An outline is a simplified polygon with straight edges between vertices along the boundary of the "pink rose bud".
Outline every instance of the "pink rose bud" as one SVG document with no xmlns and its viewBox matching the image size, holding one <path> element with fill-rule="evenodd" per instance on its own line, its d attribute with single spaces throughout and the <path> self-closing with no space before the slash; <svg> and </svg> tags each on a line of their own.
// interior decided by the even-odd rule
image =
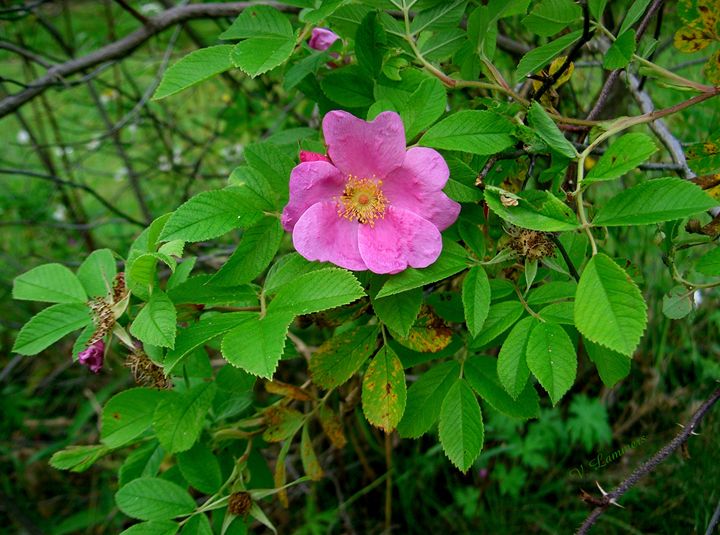
<svg viewBox="0 0 720 535">
<path fill-rule="evenodd" d="M 325 28 L 314 28 L 308 44 L 312 48 L 316 50 L 323 51 L 329 48 L 335 41 L 339 39 L 339 36 L 330 30 Z"/>
<path fill-rule="evenodd" d="M 99 373 L 103 366 L 105 346 L 104 340 L 99 340 L 83 351 L 79 353 L 78 358 L 79 363 L 87 367 L 92 372 L 96 374 Z"/>
<path fill-rule="evenodd" d="M 299 157 L 301 162 L 306 162 L 321 161 L 330 162 L 330 159 L 326 156 L 322 154 L 309 151 L 300 150 Z"/>
</svg>

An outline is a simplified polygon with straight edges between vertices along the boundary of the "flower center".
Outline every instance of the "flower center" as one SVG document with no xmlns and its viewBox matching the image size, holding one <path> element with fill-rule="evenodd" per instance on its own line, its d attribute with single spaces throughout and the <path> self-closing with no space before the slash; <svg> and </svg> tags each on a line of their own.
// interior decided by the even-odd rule
<svg viewBox="0 0 720 535">
<path fill-rule="evenodd" d="M 387 200 L 381 189 L 382 181 L 366 178 L 360 178 L 350 175 L 343 192 L 339 199 L 338 206 L 338 215 L 352 221 L 355 220 L 363 224 L 368 224 L 373 227 L 376 219 L 384 217 L 384 213 L 387 205 Z"/>
</svg>

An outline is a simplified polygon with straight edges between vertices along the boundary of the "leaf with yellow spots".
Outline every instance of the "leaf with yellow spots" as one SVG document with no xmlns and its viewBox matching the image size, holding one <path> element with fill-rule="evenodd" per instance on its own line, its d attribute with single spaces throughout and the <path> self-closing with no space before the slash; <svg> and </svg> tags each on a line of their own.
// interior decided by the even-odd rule
<svg viewBox="0 0 720 535">
<path fill-rule="evenodd" d="M 316 481 L 321 480 L 324 474 L 314 449 L 309 433 L 307 422 L 303 427 L 302 431 L 300 452 L 302 465 L 305 472 L 311 480 Z"/>
<path fill-rule="evenodd" d="M 362 387 L 362 404 L 364 413 L 368 421 L 373 425 L 382 428 L 386 433 L 394 430 L 403 415 L 406 403 L 407 394 L 404 371 L 400 360 L 390 346 L 384 345 L 367 368 Z"/>
<path fill-rule="evenodd" d="M 554 59 L 547 70 L 542 70 L 537 73 L 538 77 L 544 78 L 552 76 L 559 71 L 567 58 L 566 56 L 560 56 Z M 554 83 L 551 88 L 556 89 L 562 85 L 569 81 L 574 71 L 574 63 L 571 62 L 568 67 Z M 541 80 L 533 80 L 533 90 L 538 91 L 542 86 L 544 82 Z"/>
<path fill-rule="evenodd" d="M 308 401 L 313 398 L 311 395 L 300 388 L 299 387 L 282 382 L 274 380 L 265 382 L 265 388 L 268 393 L 276 394 L 281 396 L 300 401 Z"/>
<path fill-rule="evenodd" d="M 305 418 L 303 414 L 296 410 L 285 407 L 269 407 L 264 413 L 264 418 L 268 425 L 262 436 L 266 442 L 278 442 L 285 440 L 294 435 L 303 423 Z"/>
<path fill-rule="evenodd" d="M 711 55 L 708 59 L 704 66 L 703 70 L 706 77 L 709 81 L 716 85 L 720 85 L 720 50 Z"/>
<path fill-rule="evenodd" d="M 322 405 L 317 413 L 323 431 L 333 445 L 338 449 L 343 449 L 347 442 L 343 429 L 342 421 L 340 419 L 332 410 L 325 405 Z"/>
<path fill-rule="evenodd" d="M 417 319 L 411 328 L 407 337 L 403 337 L 391 330 L 393 337 L 402 345 L 412 350 L 427 353 L 434 353 L 440 351 L 449 345 L 452 340 L 452 332 L 441 318 L 437 316 L 431 307 L 424 305 L 421 309 Z"/>
<path fill-rule="evenodd" d="M 362 365 L 371 355 L 377 346 L 378 325 L 365 325 L 336 335 L 323 343 L 312 356 L 309 366 L 313 382 L 322 388 L 329 389 L 339 386 L 347 381 Z"/>
<path fill-rule="evenodd" d="M 689 145 L 685 152 L 688 164 L 695 173 L 702 175 L 716 173 L 720 170 L 720 132 L 716 132 L 715 134 L 705 141 Z"/>
<path fill-rule="evenodd" d="M 697 7 L 698 12 L 704 26 L 707 31 L 715 35 L 716 40 L 718 37 L 718 22 L 720 22 L 720 0 L 699 0 Z"/>
<path fill-rule="evenodd" d="M 714 174 L 704 175 L 692 179 L 692 182 L 699 186 L 707 193 L 715 199 L 720 200 L 720 173 L 716 173 Z"/>
<path fill-rule="evenodd" d="M 694 26 L 683 26 L 674 34 L 674 45 L 679 51 L 690 53 L 697 52 L 704 49 L 712 43 L 713 39 L 713 35 L 708 32 L 703 28 L 699 28 Z"/>
<path fill-rule="evenodd" d="M 285 488 L 287 480 L 286 475 L 286 459 L 292 440 L 287 440 L 282 447 L 277 458 L 273 477 L 275 486 L 277 490 L 277 497 L 282 506 L 287 509 L 289 505 L 288 497 L 286 488 Z"/>
</svg>

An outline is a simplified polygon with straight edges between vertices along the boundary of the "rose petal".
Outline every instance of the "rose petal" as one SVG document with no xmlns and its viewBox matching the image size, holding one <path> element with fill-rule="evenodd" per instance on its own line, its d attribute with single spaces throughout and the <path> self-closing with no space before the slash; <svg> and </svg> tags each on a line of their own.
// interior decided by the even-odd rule
<svg viewBox="0 0 720 535">
<path fill-rule="evenodd" d="M 323 131 L 329 155 L 332 161 L 344 175 L 352 175 L 362 178 L 383 178 L 402 164 L 405 157 L 405 137 L 403 124 L 399 115 L 394 112 L 383 112 L 369 123 L 346 112 L 336 110 L 328 113 L 323 120 Z"/>
<path fill-rule="evenodd" d="M 314 28 L 312 31 L 311 37 L 308 43 L 309 47 L 321 51 L 325 50 L 331 46 L 339 37 L 337 34 L 326 28 Z"/>
<path fill-rule="evenodd" d="M 322 201 L 331 201 L 342 194 L 345 185 L 345 181 L 342 175 L 336 167 L 330 163 L 322 161 L 302 162 L 292 170 L 289 184 L 290 200 L 283 210 L 282 219 L 283 228 L 291 233 L 295 224 L 306 210 L 311 206 Z"/>
<path fill-rule="evenodd" d="M 448 197 L 441 191 L 449 177 L 449 170 L 445 161 L 439 153 L 431 148 L 417 147 L 407 151 L 405 159 L 402 165 L 390 173 L 383 182 L 382 190 L 391 205 L 411 211 L 421 216 L 434 224 L 442 231 L 454 223 L 460 213 L 460 205 Z"/>
<path fill-rule="evenodd" d="M 293 235 L 293 244 L 298 253 L 308 260 L 323 262 L 327 261 L 344 268 L 357 271 L 366 270 L 367 266 L 360 255 L 358 244 L 358 222 L 345 219 L 337 214 L 337 204 L 333 201 L 323 201 L 315 204 L 305 211 L 294 226 Z"/>
<path fill-rule="evenodd" d="M 321 161 L 330 162 L 329 158 L 323 154 L 310 151 L 299 150 L 299 158 L 301 162 Z"/>
<path fill-rule="evenodd" d="M 437 260 L 442 249 L 442 240 L 438 228 L 431 222 L 410 211 L 391 205 L 386 211 L 383 219 L 377 219 L 373 227 L 361 224 L 358 234 L 358 243 L 360 254 L 368 269 L 379 274 L 392 274 L 400 272 L 408 267 L 421 268 L 428 266 Z"/>
</svg>

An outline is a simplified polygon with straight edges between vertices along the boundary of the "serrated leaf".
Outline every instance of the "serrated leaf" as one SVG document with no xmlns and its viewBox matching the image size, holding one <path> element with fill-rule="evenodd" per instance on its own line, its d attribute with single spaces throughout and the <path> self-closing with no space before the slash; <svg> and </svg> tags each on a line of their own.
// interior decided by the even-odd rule
<svg viewBox="0 0 720 535">
<path fill-rule="evenodd" d="M 434 31 L 456 27 L 460 21 L 464 12 L 467 0 L 449 0 L 451 1 L 441 2 L 427 9 L 418 12 L 411 23 L 410 30 L 412 34 L 416 34 L 426 29 L 430 29 Z"/>
<path fill-rule="evenodd" d="M 117 271 L 115 257 L 110 249 L 100 249 L 92 252 L 82 263 L 77 270 L 77 276 L 89 297 L 103 297 L 112 291 L 113 284 Z"/>
<path fill-rule="evenodd" d="M 208 274 L 202 274 L 191 277 L 186 281 L 169 290 L 168 295 L 175 304 L 201 304 L 211 306 L 220 306 L 224 305 L 231 306 L 257 307 L 259 304 L 257 287 L 248 284 L 236 286 L 222 286 L 211 283 L 212 275 Z"/>
<path fill-rule="evenodd" d="M 385 345 L 378 352 L 369 365 L 364 377 L 362 387 L 362 405 L 365 416 L 371 424 L 382 429 L 387 433 L 393 431 L 402 417 L 405 409 L 407 395 L 404 370 L 399 358 L 389 346 Z"/>
<path fill-rule="evenodd" d="M 289 326 L 293 319 L 293 314 L 283 311 L 269 311 L 261 319 L 259 314 L 253 313 L 224 335 L 221 347 L 224 358 L 233 365 L 259 377 L 271 379 L 284 350 L 285 340 Z"/>
<path fill-rule="evenodd" d="M 706 253 L 700 258 L 694 268 L 699 272 L 711 276 L 720 276 L 720 248 L 716 244 L 713 249 Z"/>
<path fill-rule="evenodd" d="M 691 298 L 693 291 L 690 291 L 684 286 L 679 285 L 672 288 L 663 296 L 662 305 L 662 311 L 665 316 L 671 319 L 682 319 L 692 312 L 693 306 Z"/>
<path fill-rule="evenodd" d="M 622 136 L 612 143 L 608 149 L 592 168 L 585 178 L 585 182 L 591 182 L 615 179 L 627 173 L 646 161 L 651 155 L 657 151 L 657 147 L 653 141 L 648 135 L 641 133 L 630 133 Z"/>
<path fill-rule="evenodd" d="M 551 149 L 568 158 L 575 158 L 577 154 L 575 148 L 563 134 L 541 105 L 535 100 L 531 105 L 528 111 L 528 120 L 540 138 L 544 140 Z"/>
<path fill-rule="evenodd" d="M 402 337 L 392 331 L 393 338 L 403 346 L 417 352 L 426 353 L 436 353 L 441 351 L 451 343 L 452 339 L 452 331 L 430 306 L 422 306 L 419 314 L 416 320 L 410 329 L 407 337 Z"/>
<path fill-rule="evenodd" d="M 553 41 L 529 51 L 523 56 L 518 64 L 516 71 L 516 78 L 520 79 L 531 73 L 538 71 L 548 64 L 564 50 L 572 45 L 582 37 L 582 29 L 565 35 Z"/>
<path fill-rule="evenodd" d="M 383 57 L 387 40 L 386 34 L 382 26 L 377 20 L 377 12 L 372 11 L 364 17 L 356 31 L 355 38 L 355 51 L 358 63 L 371 77 L 377 77 L 382 67 Z"/>
<path fill-rule="evenodd" d="M 120 510 L 130 517 L 145 520 L 168 520 L 177 516 L 189 514 L 195 510 L 195 502 L 185 489 L 173 482 L 157 478 L 140 478 L 130 482 L 119 490 L 115 496 L 115 500 Z"/>
<path fill-rule="evenodd" d="M 175 94 L 225 71 L 229 70 L 232 66 L 230 55 L 233 45 L 218 45 L 194 51 L 185 56 L 166 70 L 153 96 L 153 100 L 159 100 Z"/>
<path fill-rule="evenodd" d="M 525 190 L 511 196 L 518 204 L 505 206 L 502 201 L 503 196 L 507 196 L 507 192 L 499 188 L 487 185 L 485 189 L 484 197 L 488 206 L 493 212 L 506 221 L 520 227 L 547 232 L 566 231 L 578 229 L 579 225 L 575 214 L 572 209 L 548 191 L 540 190 Z"/>
<path fill-rule="evenodd" d="M 497 374 L 500 382 L 513 399 L 517 399 L 526 387 L 530 373 L 527 363 L 527 347 L 531 331 L 538 322 L 534 317 L 527 317 L 518 322 L 509 333 L 500 350 L 497 363 Z"/>
<path fill-rule="evenodd" d="M 467 382 L 462 379 L 457 379 L 446 395 L 442 403 L 439 420 L 439 434 L 440 442 L 446 455 L 453 465 L 463 472 L 467 472 L 479 455 L 483 445 L 484 437 L 484 432 L 482 416 L 476 396 Z"/>
<path fill-rule="evenodd" d="M 482 330 L 470 343 L 470 347 L 474 349 L 483 347 L 491 342 L 507 330 L 522 316 L 524 309 L 521 303 L 516 300 L 491 303 L 490 309 Z"/>
<path fill-rule="evenodd" d="M 327 74 L 320 82 L 323 93 L 331 100 L 342 106 L 353 108 L 364 108 L 368 107 L 374 103 L 372 80 L 357 66 L 351 65 L 340 69 L 336 69 Z"/>
<path fill-rule="evenodd" d="M 447 393 L 458 377 L 460 372 L 460 364 L 454 360 L 434 365 L 430 370 L 422 374 L 418 380 L 408 389 L 405 411 L 401 420 L 398 425 L 398 432 L 402 438 L 417 438 L 428 431 L 438 419 L 442 403 Z"/>
<path fill-rule="evenodd" d="M 635 31 L 631 29 L 620 34 L 606 53 L 603 60 L 603 67 L 608 70 L 621 69 L 625 68 L 630 62 L 635 51 L 636 45 Z"/>
<path fill-rule="evenodd" d="M 80 281 L 74 273 L 61 264 L 53 263 L 42 265 L 25 272 L 14 279 L 12 296 L 14 299 L 57 303 L 84 303 L 87 299 L 86 293 Z"/>
<path fill-rule="evenodd" d="M 407 337 L 418 315 L 423 299 L 422 290 L 418 288 L 406 291 L 383 298 L 376 298 L 372 300 L 373 308 L 378 318 L 390 329 L 400 334 L 401 337 Z"/>
<path fill-rule="evenodd" d="M 250 38 L 258 36 L 293 36 L 292 26 L 288 18 L 275 8 L 271 6 L 263 5 L 247 6 L 233 22 L 230 27 L 218 37 L 225 40 Z"/>
<path fill-rule="evenodd" d="M 462 294 L 462 299 L 465 315 L 466 324 L 472 337 L 478 336 L 490 311 L 491 292 L 489 281 L 484 269 L 480 266 L 475 266 L 469 270 L 463 283 Z"/>
<path fill-rule="evenodd" d="M 83 472 L 92 466 L 101 457 L 110 452 L 110 448 L 104 445 L 88 445 L 84 446 L 70 446 L 62 450 L 55 452 L 50 459 L 49 464 L 54 468 L 61 470 L 68 470 L 74 472 Z"/>
<path fill-rule="evenodd" d="M 46 308 L 33 317 L 23 326 L 18 334 L 12 349 L 13 352 L 23 355 L 34 355 L 45 349 L 66 335 L 72 332 L 92 324 L 90 309 L 83 303 L 60 303 Z"/>
<path fill-rule="evenodd" d="M 575 349 L 568 335 L 560 325 L 545 322 L 536 324 L 533 328 L 527 343 L 526 355 L 527 363 L 529 368 L 549 395 L 554 406 L 572 386 L 576 377 L 577 359 Z"/>
<path fill-rule="evenodd" d="M 160 442 L 166 450 L 172 453 L 176 453 L 189 450 L 197 440 L 203 428 L 208 411 L 212 404 L 216 391 L 216 383 L 201 383 L 184 392 L 169 391 L 156 408 L 153 420 L 153 426 Z"/>
<path fill-rule="evenodd" d="M 519 395 L 515 399 L 508 394 L 500 383 L 497 371 L 497 359 L 483 356 L 476 356 L 466 360 L 464 368 L 464 375 L 466 379 L 478 395 L 499 411 L 511 417 L 524 419 L 537 418 L 540 414 L 538 395 L 531 383 L 526 384 Z"/>
<path fill-rule="evenodd" d="M 412 140 L 423 130 L 434 123 L 445 111 L 447 104 L 447 97 L 445 88 L 437 78 L 427 78 L 420 83 L 415 91 L 411 93 L 406 102 L 407 106 L 403 107 L 399 110 L 402 117 L 406 132 L 406 136 L 408 140 Z"/>
<path fill-rule="evenodd" d="M 149 344 L 161 347 L 174 348 L 176 332 L 177 312 L 173 303 L 165 293 L 156 289 L 149 300 L 138 314 L 130 327 L 130 333 L 143 342 Z"/>
<path fill-rule="evenodd" d="M 178 523 L 167 520 L 160 521 L 151 521 L 138 523 L 131 526 L 120 533 L 120 535 L 174 535 L 180 527 Z"/>
<path fill-rule="evenodd" d="M 270 268 L 265 278 L 264 285 L 264 290 L 266 295 L 273 295 L 277 292 L 279 288 L 291 282 L 300 276 L 310 272 L 326 268 L 320 262 L 310 262 L 297 253 L 293 252 L 277 259 Z"/>
<path fill-rule="evenodd" d="M 177 454 L 177 463 L 181 473 L 186 481 L 194 488 L 206 494 L 211 495 L 218 491 L 223 481 L 219 462 L 217 458 L 205 444 L 198 442 L 189 450 Z"/>
<path fill-rule="evenodd" d="M 252 169 L 260 173 L 270 186 L 271 200 L 276 208 L 281 209 L 287 202 L 289 194 L 288 178 L 296 163 L 276 145 L 267 141 L 247 145 L 243 153 L 245 159 Z"/>
<path fill-rule="evenodd" d="M 582 11 L 579 5 L 571 0 L 543 0 L 534 6 L 533 10 L 523 19 L 522 23 L 533 32 L 541 36 L 546 37 L 553 35 L 557 33 L 573 22 L 582 18 Z"/>
<path fill-rule="evenodd" d="M 514 141 L 512 135 L 514 125 L 501 115 L 488 111 L 464 110 L 452 114 L 430 128 L 422 137 L 419 142 L 420 145 L 441 149 L 462 151 L 480 155 L 489 155 L 497 153 L 513 145 Z"/>
<path fill-rule="evenodd" d="M 333 412 L 330 408 L 323 404 L 320 407 L 317 413 L 318 419 L 325 434 L 335 448 L 342 450 L 347 443 L 347 439 L 344 433 L 342 421 L 338 415 Z"/>
<path fill-rule="evenodd" d="M 210 282 L 223 286 L 236 286 L 250 282 L 259 276 L 267 267 L 274 257 L 279 247 L 284 232 L 279 220 L 274 217 L 265 217 L 256 224 L 246 230 L 243 234 L 241 242 L 226 262 L 212 278 Z"/>
<path fill-rule="evenodd" d="M 584 338 L 583 342 L 589 358 L 595 365 L 602 381 L 608 388 L 612 388 L 616 383 L 629 375 L 631 365 L 631 361 L 627 356 L 609 349 Z"/>
<path fill-rule="evenodd" d="M 295 315 L 308 314 L 344 305 L 362 297 L 366 294 L 353 274 L 346 270 L 337 268 L 326 268 L 302 275 L 279 290 L 268 310 L 277 313 L 289 313 Z"/>
<path fill-rule="evenodd" d="M 667 177 L 650 180 L 623 191 L 605 203 L 593 220 L 593 225 L 606 226 L 644 225 L 684 218 L 714 207 L 718 203 L 696 185 L 684 179 Z"/>
<path fill-rule="evenodd" d="M 117 448 L 131 442 L 149 428 L 152 423 L 154 412 L 164 393 L 160 390 L 148 388 L 133 388 L 119 393 L 114 396 L 105 404 L 101 416 L 101 441 L 110 448 Z"/>
<path fill-rule="evenodd" d="M 323 471 L 316 454 L 308 430 L 308 424 L 306 423 L 303 427 L 301 437 L 300 453 L 303 469 L 305 473 L 312 481 L 320 481 L 324 475 Z"/>
<path fill-rule="evenodd" d="M 362 365 L 376 349 L 377 339 L 379 331 L 377 325 L 364 325 L 338 334 L 324 342 L 312 356 L 309 366 L 313 382 L 324 389 L 331 389 L 341 385 L 356 373 Z"/>
<path fill-rule="evenodd" d="M 446 278 L 459 272 L 468 266 L 467 252 L 456 243 L 448 240 L 443 240 L 443 249 L 440 256 L 436 262 L 426 268 L 421 269 L 409 268 L 399 274 L 390 276 L 379 292 L 376 297 L 382 298 L 422 286 Z"/>
<path fill-rule="evenodd" d="M 574 312 L 576 325 L 581 334 L 592 341 L 628 356 L 632 354 L 639 343 L 647 323 L 647 306 L 638 288 L 625 271 L 607 256 L 601 253 L 594 256 L 588 263 L 583 271 L 577 289 Z"/>
<path fill-rule="evenodd" d="M 651 0 L 635 0 L 629 7 L 619 31 L 617 35 L 621 35 L 627 31 L 635 22 L 641 18 L 647 7 L 650 4 Z"/>
<path fill-rule="evenodd" d="M 189 242 L 197 242 L 218 237 L 236 228 L 252 223 L 261 217 L 262 213 L 247 205 L 244 195 L 235 187 L 226 189 L 203 192 L 193 197 L 175 210 L 163 228 L 161 238 L 165 241 L 180 239 Z"/>
<path fill-rule="evenodd" d="M 165 453 L 162 447 L 156 439 L 145 443 L 129 454 L 120 468 L 118 475 L 119 486 L 122 487 L 130 481 L 142 477 L 152 477 L 157 474 Z"/>
<path fill-rule="evenodd" d="M 230 56 L 232 64 L 253 78 L 271 70 L 285 62 L 291 55 L 295 45 L 294 36 L 258 36 L 244 40 L 233 47 Z"/>
</svg>

